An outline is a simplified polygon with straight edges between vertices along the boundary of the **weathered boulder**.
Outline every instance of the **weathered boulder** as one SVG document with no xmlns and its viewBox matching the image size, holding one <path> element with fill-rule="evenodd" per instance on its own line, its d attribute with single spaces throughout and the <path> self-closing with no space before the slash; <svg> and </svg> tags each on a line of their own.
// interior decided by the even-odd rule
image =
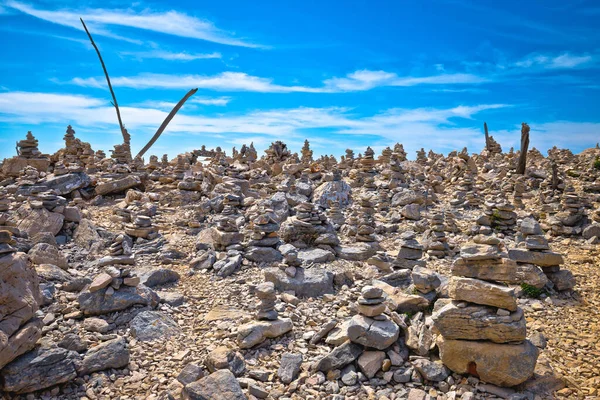
<svg viewBox="0 0 600 400">
<path fill-rule="evenodd" d="M 140 283 L 148 287 L 153 287 L 175 282 L 179 281 L 180 275 L 175 271 L 167 268 L 145 269 L 140 268 L 136 270 L 136 275 L 140 277 Z"/>
<path fill-rule="evenodd" d="M 73 234 L 73 241 L 78 245 L 85 249 L 89 249 L 93 245 L 102 242 L 99 234 L 98 234 L 96 226 L 89 220 L 84 218 L 79 223 Z"/>
<path fill-rule="evenodd" d="M 171 316 L 162 312 L 156 311 L 143 311 L 134 317 L 130 324 L 130 328 L 133 336 L 143 342 L 167 338 L 169 337 L 178 335 L 182 333 L 181 329 Z"/>
<path fill-rule="evenodd" d="M 452 265 L 451 270 L 452 275 L 500 282 L 509 283 L 519 283 L 518 271 L 518 267 L 516 262 L 512 260 L 504 258 L 497 260 L 467 260 L 461 257 L 455 260 Z"/>
<path fill-rule="evenodd" d="M 44 208 L 36 209 L 32 209 L 26 205 L 18 209 L 21 219 L 17 226 L 22 231 L 26 232 L 31 237 L 32 237 L 41 232 L 49 232 L 56 236 L 62 228 L 64 220 L 64 215 L 59 213 L 51 212 Z"/>
<path fill-rule="evenodd" d="M 91 179 L 86 173 L 82 172 L 75 173 L 71 173 L 50 178 L 43 182 L 42 185 L 47 187 L 48 189 L 56 191 L 58 195 L 62 196 L 69 194 L 75 190 L 79 189 L 84 188 L 91 185 Z"/>
<path fill-rule="evenodd" d="M 299 297 L 319 297 L 325 294 L 330 294 L 334 293 L 333 280 L 333 273 L 325 269 L 316 267 L 311 269 L 297 268 L 295 277 L 291 277 L 278 268 L 269 268 L 264 271 L 265 280 L 274 283 L 276 289 L 281 292 L 288 291 L 294 291 L 295 295 Z"/>
<path fill-rule="evenodd" d="M 473 341 L 444 339 L 441 335 L 437 342 L 440 352 L 441 360 L 448 368 L 457 373 L 462 374 L 470 373 L 476 375 L 483 381 L 500 386 L 515 386 L 525 381 L 533 375 L 538 355 L 538 349 L 530 342 L 526 340 L 519 344 L 499 344 L 486 341 Z"/>
<path fill-rule="evenodd" d="M 351 188 L 345 181 L 337 181 L 325 182 L 316 188 L 313 193 L 313 202 L 324 208 L 329 208 L 329 202 L 337 202 L 342 208 L 349 204 L 351 197 Z"/>
<path fill-rule="evenodd" d="M 215 372 L 199 380 L 185 386 L 182 393 L 182 399 L 187 400 L 246 400 L 247 398 L 244 394 L 235 376 L 228 369 L 223 369 Z"/>
<path fill-rule="evenodd" d="M 43 264 L 51 264 L 59 267 L 63 269 L 68 269 L 68 263 L 66 258 L 58 248 L 50 244 L 46 243 L 38 243 L 32 247 L 28 253 L 31 262 L 38 265 Z"/>
<path fill-rule="evenodd" d="M 557 266 L 563 264 L 564 260 L 562 255 L 558 253 L 546 251 L 545 252 L 533 251 L 529 251 L 525 249 L 510 249 L 508 253 L 509 257 L 517 262 L 531 264 L 543 267 Z"/>
<path fill-rule="evenodd" d="M 47 388 L 63 383 L 67 382 L 77 377 L 77 373 L 81 360 L 78 353 L 58 347 L 39 347 L 23 355 L 4 367 L 0 372 L 0 380 L 2 383 L 2 388 L 4 392 L 27 393 Z"/>
<path fill-rule="evenodd" d="M 111 368 L 122 368 L 128 365 L 130 356 L 126 341 L 124 337 L 120 337 L 115 339 L 104 342 L 88 350 L 83 359 L 81 367 L 79 371 L 79 375 L 87 375 L 93 372 L 99 371 Z"/>
<path fill-rule="evenodd" d="M 496 343 L 517 342 L 526 339 L 526 323 L 523 312 L 520 308 L 506 316 L 498 315 L 496 309 L 492 307 L 473 305 L 468 305 L 465 307 L 458 307 L 459 302 L 454 301 L 433 313 L 432 318 L 436 327 L 445 338 L 450 339 L 481 340 L 489 340 Z"/>
<path fill-rule="evenodd" d="M 412 363 L 415 368 L 426 380 L 434 382 L 440 382 L 446 380 L 450 374 L 450 370 L 440 362 L 436 362 L 421 358 L 422 359 L 415 359 Z"/>
<path fill-rule="evenodd" d="M 303 263 L 308 265 L 310 264 L 330 262 L 335 260 L 335 254 L 329 251 L 323 249 L 317 248 L 312 248 L 310 249 L 303 249 L 298 252 L 298 259 Z"/>
<path fill-rule="evenodd" d="M 42 301 L 39 286 L 39 281 L 35 270 L 27 261 L 27 256 L 23 253 L 10 253 L 0 257 L 0 369 L 20 355 L 32 349 L 37 341 L 41 336 L 41 321 L 33 318 Z"/>
<path fill-rule="evenodd" d="M 149 288 L 141 284 L 135 287 L 127 286 L 122 286 L 111 294 L 106 294 L 111 287 L 92 292 L 85 290 L 80 293 L 77 299 L 81 310 L 87 315 L 99 315 L 126 309 L 136 304 L 155 307 L 159 303 L 159 298 L 157 294 Z"/>
<path fill-rule="evenodd" d="M 283 258 L 282 254 L 276 249 L 271 247 L 261 247 L 255 246 L 247 248 L 245 254 L 244 252 L 244 257 L 251 261 L 258 263 L 271 263 L 281 261 Z"/>
<path fill-rule="evenodd" d="M 383 362 L 386 357 L 386 353 L 382 351 L 364 351 L 360 356 L 357 363 L 360 369 L 366 377 L 370 379 L 374 377 L 375 375 L 382 367 Z"/>
<path fill-rule="evenodd" d="M 246 370 L 243 356 L 239 353 L 225 346 L 220 346 L 209 353 L 205 361 L 205 365 L 211 373 L 223 369 L 228 369 L 237 377 L 242 376 Z"/>
<path fill-rule="evenodd" d="M 483 281 L 478 279 L 466 278 L 453 276 L 450 280 L 448 286 L 448 293 L 450 297 L 456 300 L 460 300 L 478 304 L 492 306 L 506 309 L 514 312 L 517 308 L 516 297 L 513 289 Z"/>
<path fill-rule="evenodd" d="M 141 181 L 139 177 L 134 175 L 129 175 L 123 178 L 99 184 L 95 187 L 96 194 L 101 195 L 116 194 L 121 193 L 129 189 L 137 186 L 141 186 Z"/>
<path fill-rule="evenodd" d="M 240 348 L 245 349 L 250 348 L 261 343 L 268 338 L 275 338 L 283 335 L 292 330 L 293 324 L 289 318 L 285 318 L 281 319 L 277 319 L 273 321 L 258 321 L 252 322 L 240 327 L 238 331 L 237 341 Z"/>
<path fill-rule="evenodd" d="M 557 272 L 547 272 L 546 274 L 548 278 L 555 286 L 556 290 L 560 291 L 573 289 L 575 287 L 576 281 L 571 271 L 562 269 Z"/>
</svg>

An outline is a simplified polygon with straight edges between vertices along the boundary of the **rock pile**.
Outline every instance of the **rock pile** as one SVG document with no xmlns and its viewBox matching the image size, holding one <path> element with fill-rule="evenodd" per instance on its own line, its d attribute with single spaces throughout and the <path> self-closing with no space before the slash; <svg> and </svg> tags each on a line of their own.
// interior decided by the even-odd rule
<svg viewBox="0 0 600 400">
<path fill-rule="evenodd" d="M 475 245 L 460 253 L 462 258 L 454 264 L 448 290 L 451 301 L 440 300 L 436 303 L 433 316 L 434 325 L 440 333 L 437 343 L 441 359 L 448 368 L 457 373 L 477 375 L 483 381 L 500 386 L 515 386 L 525 381 L 533 375 L 539 351 L 530 341 L 526 340 L 526 323 L 523 311 L 518 307 L 514 290 L 494 283 L 494 274 L 517 274 L 516 265 L 502 264 L 503 268 L 491 269 L 486 262 L 496 256 L 494 245 L 487 246 Z"/>
<path fill-rule="evenodd" d="M 423 255 L 423 247 L 416 239 L 416 234 L 411 231 L 405 231 L 400 236 L 400 241 L 399 243 L 400 249 L 394 263 L 394 268 L 407 269 L 411 270 L 416 266 L 425 266 L 425 261 L 420 260 Z"/>
<path fill-rule="evenodd" d="M 241 326 L 238 330 L 237 341 L 240 348 L 245 349 L 253 347 L 263 342 L 268 338 L 276 338 L 281 336 L 292 330 L 293 326 L 292 321 L 286 318 L 280 319 L 277 313 L 274 309 L 276 300 L 275 288 L 273 282 L 264 282 L 256 287 L 256 295 L 259 300 L 259 310 L 257 314 L 257 321 Z"/>
<path fill-rule="evenodd" d="M 524 265 L 533 265 L 541 268 L 550 281 L 552 282 L 556 290 L 560 291 L 573 289 L 576 283 L 573 274 L 568 270 L 559 268 L 564 262 L 562 255 L 551 251 L 548 241 L 544 235 L 540 225 L 533 217 L 528 217 L 522 220 L 519 229 L 519 246 L 524 248 L 509 249 L 509 256 L 519 264 Z"/>
<path fill-rule="evenodd" d="M 137 215 L 133 220 L 133 222 L 125 225 L 125 233 L 130 236 L 150 240 L 155 239 L 158 235 L 158 228 L 152 223 L 152 219 L 148 216 L 142 215 Z"/>
<path fill-rule="evenodd" d="M 445 232 L 444 215 L 440 213 L 435 213 L 431 218 L 430 227 L 426 233 L 425 246 L 428 255 L 432 257 L 442 258 L 450 254 L 450 249 Z"/>
</svg>

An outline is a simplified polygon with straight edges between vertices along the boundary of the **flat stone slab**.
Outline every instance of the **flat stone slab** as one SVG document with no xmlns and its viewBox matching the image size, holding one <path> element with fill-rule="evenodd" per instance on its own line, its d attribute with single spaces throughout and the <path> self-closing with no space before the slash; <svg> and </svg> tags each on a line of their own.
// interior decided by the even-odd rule
<svg viewBox="0 0 600 400">
<path fill-rule="evenodd" d="M 315 267 L 309 269 L 297 268 L 295 277 L 291 277 L 278 268 L 267 268 L 264 273 L 266 281 L 273 282 L 276 288 L 279 292 L 290 291 L 294 291 L 297 297 L 319 297 L 325 294 L 334 294 L 333 279 L 333 273 L 325 269 Z"/>
<path fill-rule="evenodd" d="M 522 249 L 510 249 L 508 252 L 509 257 L 517 262 L 531 264 L 543 267 L 558 266 L 564 263 L 564 259 L 562 255 L 558 253 L 553 252 L 549 252 L 529 251 Z"/>
</svg>

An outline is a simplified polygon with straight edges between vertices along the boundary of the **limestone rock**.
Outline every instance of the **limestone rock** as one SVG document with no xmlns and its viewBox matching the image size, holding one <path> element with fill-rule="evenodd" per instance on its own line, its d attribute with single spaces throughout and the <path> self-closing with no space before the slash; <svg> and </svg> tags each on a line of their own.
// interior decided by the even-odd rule
<svg viewBox="0 0 600 400">
<path fill-rule="evenodd" d="M 316 370 L 326 372 L 336 369 L 341 369 L 355 360 L 363 353 L 363 347 L 357 344 L 347 341 L 333 350 L 328 354 L 322 358 L 316 363 L 315 368 Z"/>
<path fill-rule="evenodd" d="M 144 342 L 149 341 L 162 339 L 181 334 L 181 330 L 176 322 L 167 314 L 157 311 L 143 311 L 135 316 L 129 325 L 133 336 L 139 340 Z"/>
<path fill-rule="evenodd" d="M 458 307 L 459 302 L 451 302 L 435 312 L 432 316 L 435 326 L 445 338 L 450 339 L 481 340 L 489 340 L 496 343 L 518 342 L 524 340 L 526 336 L 526 324 L 523 311 L 520 308 L 506 316 L 497 315 L 496 308 L 476 305 L 468 305 L 465 307 Z"/>
<path fill-rule="evenodd" d="M 353 342 L 372 348 L 383 350 L 389 347 L 398 339 L 399 333 L 399 328 L 394 322 L 389 319 L 377 320 L 361 315 L 356 315 L 352 318 L 348 328 L 348 333 L 349 339 Z"/>
<path fill-rule="evenodd" d="M 333 280 L 333 273 L 324 269 L 318 268 L 309 268 L 311 269 L 297 268 L 295 277 L 291 277 L 278 268 L 269 268 L 264 271 L 265 280 L 274 283 L 276 289 L 281 292 L 288 291 L 294 291 L 297 297 L 319 297 L 325 294 L 330 294 L 334 293 Z"/>
<path fill-rule="evenodd" d="M 195 382 L 186 385 L 182 393 L 182 399 L 187 400 L 246 400 L 247 398 L 244 394 L 235 376 L 228 370 L 219 370 Z"/>
<path fill-rule="evenodd" d="M 480 280 L 471 278 L 451 277 L 448 287 L 448 292 L 451 297 L 456 300 L 468 301 L 473 303 L 503 308 L 512 311 L 517 310 L 516 297 L 513 289 L 494 284 Z"/>
<path fill-rule="evenodd" d="M 495 385 L 511 387 L 524 382 L 533 375 L 538 355 L 538 349 L 530 342 L 526 340 L 519 344 L 499 344 L 483 341 L 447 340 L 439 336 L 437 344 L 440 350 L 440 356 L 445 365 L 454 372 L 461 374 L 477 374 L 481 380 Z"/>
<path fill-rule="evenodd" d="M 240 348 L 245 349 L 250 348 L 262 342 L 268 338 L 275 338 L 283 335 L 292 330 L 293 324 L 290 319 L 285 318 L 283 319 L 279 319 L 272 321 L 258 321 L 247 324 L 239 328 L 237 340 Z"/>
<path fill-rule="evenodd" d="M 79 294 L 77 299 L 81 310 L 87 315 L 99 315 L 126 309 L 136 304 L 155 307 L 158 304 L 159 298 L 157 294 L 149 288 L 141 284 L 135 287 L 123 286 L 111 294 L 107 293 L 109 288 L 102 289 L 96 292 L 92 292 L 85 290 Z"/>
<path fill-rule="evenodd" d="M 99 371 L 111 368 L 122 368 L 128 365 L 130 356 L 126 344 L 125 338 L 121 337 L 104 342 L 88 350 L 83 359 L 81 368 L 79 372 L 80 375 L 87 375 L 93 372 Z"/>
</svg>

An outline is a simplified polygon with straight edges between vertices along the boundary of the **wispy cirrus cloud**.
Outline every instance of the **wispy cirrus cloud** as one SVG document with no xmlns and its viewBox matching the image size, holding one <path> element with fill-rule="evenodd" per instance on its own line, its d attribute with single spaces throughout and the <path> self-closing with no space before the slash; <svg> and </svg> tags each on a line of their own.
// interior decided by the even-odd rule
<svg viewBox="0 0 600 400">
<path fill-rule="evenodd" d="M 598 56 L 590 54 L 572 54 L 568 52 L 563 52 L 565 53 L 550 55 L 552 54 L 543 54 L 537 53 L 531 54 L 518 61 L 511 65 L 518 68 L 523 68 L 527 69 L 531 68 L 554 69 L 568 69 L 589 67 L 598 62 Z"/>
<path fill-rule="evenodd" d="M 333 93 L 363 91 L 370 90 L 379 87 L 405 87 L 425 85 L 477 84 L 487 81 L 483 77 L 469 74 L 446 74 L 426 76 L 399 76 L 395 73 L 379 71 L 360 70 L 341 78 L 333 78 L 325 80 L 321 86 L 316 87 L 297 85 L 285 85 L 275 84 L 271 78 L 266 78 L 249 75 L 241 72 L 223 72 L 213 76 L 191 75 L 144 74 L 128 77 L 120 77 L 110 78 L 114 86 L 142 89 L 179 89 L 193 87 L 221 91 L 244 91 L 268 93 L 291 93 L 295 92 L 314 93 Z M 104 80 L 100 77 L 92 77 L 90 78 L 75 78 L 68 82 L 79 86 L 104 88 Z"/>
<path fill-rule="evenodd" d="M 196 53 L 178 52 L 174 52 L 163 50 L 151 50 L 149 51 L 125 52 L 119 52 L 120 55 L 140 60 L 153 59 L 159 59 L 171 61 L 191 61 L 203 59 L 221 59 L 222 57 L 221 53 L 217 52 L 209 53 Z"/>
<path fill-rule="evenodd" d="M 83 29 L 79 20 L 81 16 L 94 34 L 116 38 L 132 40 L 111 32 L 110 27 L 126 27 L 155 32 L 181 37 L 202 40 L 225 45 L 255 48 L 266 48 L 266 46 L 239 38 L 232 33 L 218 28 L 211 22 L 177 11 L 155 11 L 147 9 L 136 11 L 132 9 L 68 9 L 50 10 L 42 9 L 19 1 L 9 0 L 4 3 L 4 7 L 16 10 L 31 16 L 53 23 L 81 30 Z"/>
<path fill-rule="evenodd" d="M 197 104 L 205 105 L 222 106 L 226 106 L 231 100 L 231 98 L 229 97 L 224 96 L 216 98 L 212 98 L 195 96 L 193 98 L 189 100 L 190 103 Z"/>
</svg>

